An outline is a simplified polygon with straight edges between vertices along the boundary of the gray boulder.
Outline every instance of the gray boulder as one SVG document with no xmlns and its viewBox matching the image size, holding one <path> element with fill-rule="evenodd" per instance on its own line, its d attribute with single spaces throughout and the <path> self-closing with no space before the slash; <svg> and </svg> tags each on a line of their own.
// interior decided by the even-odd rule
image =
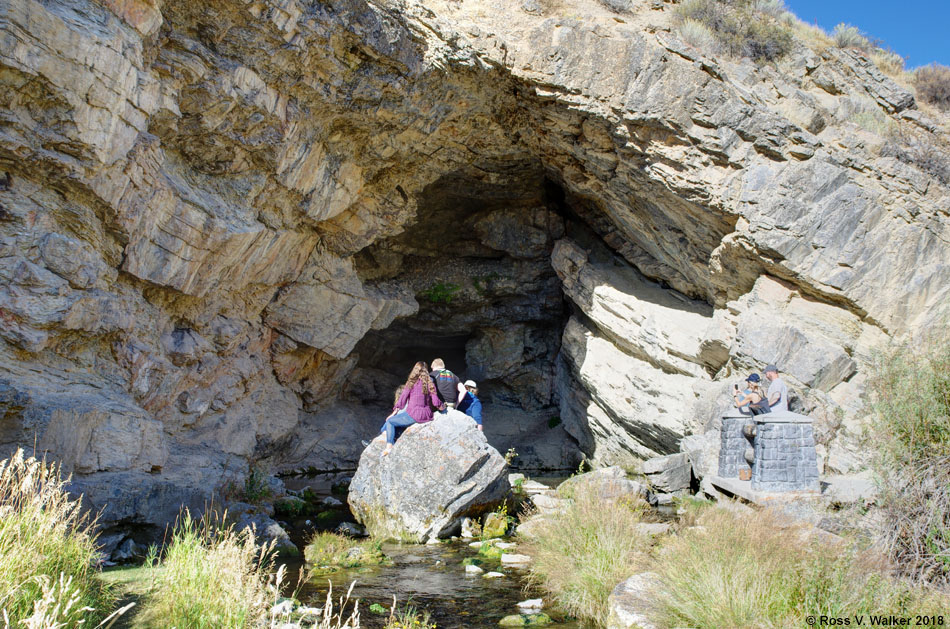
<svg viewBox="0 0 950 629">
<path fill-rule="evenodd" d="M 289 556 L 298 556 L 300 552 L 296 545 L 292 542 L 283 527 L 264 513 L 244 513 L 240 515 L 236 529 L 241 530 L 251 528 L 258 542 L 267 543 L 274 542 L 276 551 L 282 555 Z"/>
<path fill-rule="evenodd" d="M 599 469 L 572 477 L 563 482 L 558 488 L 558 493 L 564 497 L 572 497 L 578 491 L 586 493 L 592 492 L 604 500 L 616 500 L 622 498 L 634 499 L 647 497 L 647 489 L 642 483 L 626 478 L 626 472 L 618 466 Z"/>
<path fill-rule="evenodd" d="M 607 625 L 608 629 L 655 629 L 655 625 L 650 621 L 645 612 L 649 608 L 649 604 L 653 597 L 651 593 L 653 589 L 659 585 L 659 578 L 655 573 L 645 572 L 632 576 L 615 587 L 608 598 L 609 615 Z"/>
<path fill-rule="evenodd" d="M 445 537 L 459 528 L 462 518 L 477 516 L 491 510 L 501 503 L 510 490 L 504 458 L 487 441 L 472 419 L 451 409 L 447 414 L 438 414 L 433 422 L 410 426 L 396 442 L 391 454 L 383 457 L 383 441 L 377 438 L 364 450 L 349 490 L 348 501 L 354 515 L 374 537 L 424 542 L 433 537 Z"/>
<path fill-rule="evenodd" d="M 652 458 L 644 462 L 642 470 L 653 488 L 659 491 L 670 493 L 690 488 L 692 468 L 688 454 L 684 453 L 679 453 L 665 456 Z"/>
</svg>

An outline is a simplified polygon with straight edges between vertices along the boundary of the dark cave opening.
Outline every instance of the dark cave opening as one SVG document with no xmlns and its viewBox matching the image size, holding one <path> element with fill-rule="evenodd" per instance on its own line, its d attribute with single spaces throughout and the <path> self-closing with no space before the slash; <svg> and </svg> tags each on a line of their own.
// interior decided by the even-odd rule
<svg viewBox="0 0 950 629">
<path fill-rule="evenodd" d="M 397 319 L 385 329 L 370 331 L 356 346 L 358 361 L 349 381 L 350 397 L 364 404 L 389 405 L 395 388 L 403 382 L 415 361 L 440 358 L 462 379 L 476 380 L 486 412 L 486 435 L 502 452 L 511 445 L 524 454 L 523 465 L 541 467 L 574 467 L 577 445 L 564 429 L 553 430 L 560 422 L 556 379 L 560 339 L 571 310 L 550 260 L 555 241 L 566 236 L 573 217 L 560 186 L 548 179 L 538 160 L 513 159 L 445 175 L 420 194 L 416 220 L 400 235 L 376 243 L 356 255 L 356 269 L 364 283 L 389 291 L 396 286 L 413 294 L 420 307 L 415 314 Z"/>
</svg>

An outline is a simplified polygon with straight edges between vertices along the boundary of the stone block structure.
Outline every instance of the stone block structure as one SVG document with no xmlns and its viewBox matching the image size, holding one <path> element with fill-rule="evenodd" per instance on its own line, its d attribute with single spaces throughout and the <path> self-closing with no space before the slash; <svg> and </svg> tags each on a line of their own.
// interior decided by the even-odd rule
<svg viewBox="0 0 950 629">
<path fill-rule="evenodd" d="M 758 416 L 745 416 L 734 410 L 723 417 L 721 444 L 719 460 L 719 476 L 726 478 L 737 478 L 740 471 L 748 466 L 745 456 L 748 442 L 743 432 L 744 426 L 755 424 L 753 441 L 754 454 L 751 466 L 751 486 L 752 490 L 769 492 L 820 491 L 813 425 L 809 417 L 790 412 L 775 412 Z"/>
</svg>

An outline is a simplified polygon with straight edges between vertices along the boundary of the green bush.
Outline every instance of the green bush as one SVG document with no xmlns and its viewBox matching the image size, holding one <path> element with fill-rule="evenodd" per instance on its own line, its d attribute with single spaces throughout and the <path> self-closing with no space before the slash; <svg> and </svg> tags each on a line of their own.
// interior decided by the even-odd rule
<svg viewBox="0 0 950 629">
<path fill-rule="evenodd" d="M 637 526 L 640 520 L 641 505 L 615 501 L 604 501 L 594 492 L 575 491 L 572 503 L 563 511 L 545 517 L 536 529 L 530 542 L 524 544 L 525 552 L 533 558 L 529 579 L 549 592 L 565 611 L 582 619 L 603 625 L 606 621 L 608 612 L 607 599 L 613 588 L 632 574 L 649 543 Z"/>
<path fill-rule="evenodd" d="M 891 579 L 873 568 L 876 562 L 873 555 L 850 547 L 829 545 L 814 538 L 804 538 L 802 530 L 768 511 L 741 513 L 719 507 L 704 509 L 698 520 L 699 527 L 687 528 L 678 535 L 669 537 L 655 556 L 654 570 L 660 577 L 657 604 L 651 615 L 661 627 L 800 627 L 809 615 L 845 617 L 856 615 L 883 614 L 909 615 L 945 613 L 948 600 L 939 594 Z"/>
<path fill-rule="evenodd" d="M 775 61 L 791 51 L 793 44 L 791 29 L 780 19 L 785 13 L 783 4 L 758 0 L 686 0 L 677 9 L 677 29 L 687 42 L 700 48 L 709 46 L 707 32 L 715 38 L 718 48 L 734 56 L 746 57 L 759 61 Z"/>
<path fill-rule="evenodd" d="M 915 85 L 917 97 L 923 102 L 931 104 L 945 111 L 950 111 L 950 67 L 935 63 L 931 65 L 922 67 L 915 72 Z"/>
<path fill-rule="evenodd" d="M 98 610 L 108 609 L 113 599 L 109 591 L 98 579 L 94 565 L 97 557 L 93 522 L 82 515 L 80 501 L 70 499 L 58 466 L 24 456 L 22 448 L 9 458 L 0 462 L 0 615 L 14 626 L 73 626 L 96 619 Z"/>
<path fill-rule="evenodd" d="M 870 388 L 874 418 L 871 444 L 879 452 L 875 467 L 883 483 L 879 503 L 883 518 L 882 530 L 890 556 L 904 575 L 950 588 L 950 334 L 943 331 L 904 346 L 881 358 L 870 381 Z"/>
</svg>

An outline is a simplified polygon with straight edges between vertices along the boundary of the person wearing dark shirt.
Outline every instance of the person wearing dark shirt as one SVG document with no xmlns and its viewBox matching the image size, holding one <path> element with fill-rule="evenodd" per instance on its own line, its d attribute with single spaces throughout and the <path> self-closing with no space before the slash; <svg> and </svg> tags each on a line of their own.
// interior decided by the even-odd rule
<svg viewBox="0 0 950 629">
<path fill-rule="evenodd" d="M 435 383 L 440 399 L 444 402 L 447 407 L 455 408 L 458 402 L 460 396 L 464 391 L 459 378 L 452 372 L 446 368 L 443 360 L 439 358 L 432 361 L 432 369 L 430 375 Z"/>
<path fill-rule="evenodd" d="M 482 405 L 477 396 L 478 389 L 476 384 L 473 380 L 468 380 L 464 383 L 465 391 L 462 399 L 458 404 L 457 409 L 475 420 L 479 430 L 483 431 L 482 418 Z"/>
</svg>

